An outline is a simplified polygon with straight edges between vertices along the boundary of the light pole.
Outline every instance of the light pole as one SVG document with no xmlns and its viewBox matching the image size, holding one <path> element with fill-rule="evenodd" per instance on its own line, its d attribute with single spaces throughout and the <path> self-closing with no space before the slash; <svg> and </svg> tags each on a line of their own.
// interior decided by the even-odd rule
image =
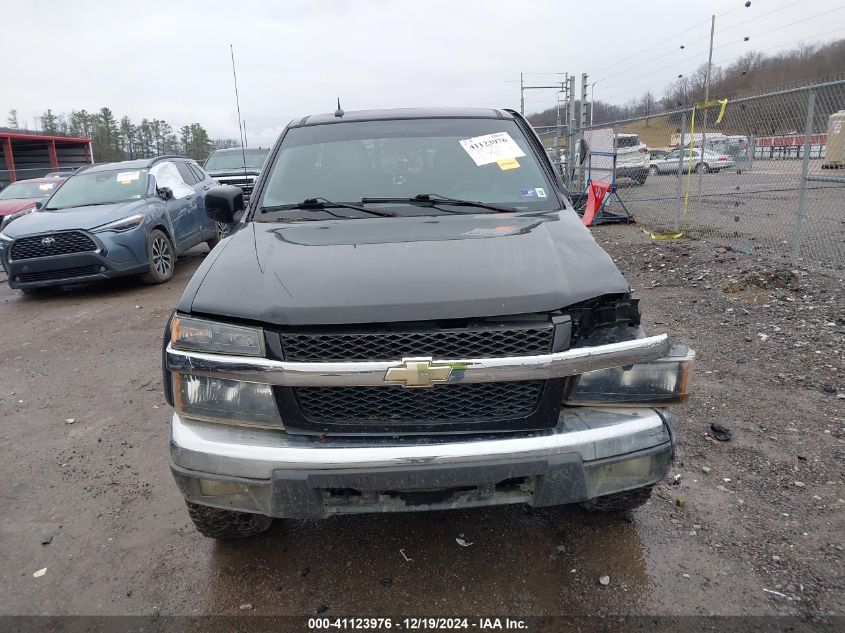
<svg viewBox="0 0 845 633">
<path fill-rule="evenodd" d="M 592 128 L 593 122 L 594 100 L 594 86 L 601 80 L 597 80 L 591 84 L 590 89 L 591 93 L 590 100 L 590 125 Z"/>
</svg>

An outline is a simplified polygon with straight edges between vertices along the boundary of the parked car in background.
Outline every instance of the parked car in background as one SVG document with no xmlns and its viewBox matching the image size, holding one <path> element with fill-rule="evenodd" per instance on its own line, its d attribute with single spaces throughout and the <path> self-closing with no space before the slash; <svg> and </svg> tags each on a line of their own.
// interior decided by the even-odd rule
<svg viewBox="0 0 845 633">
<path fill-rule="evenodd" d="M 45 174 L 44 178 L 66 178 L 72 175 L 78 168 L 73 168 L 75 169 L 70 169 L 51 172 Z"/>
<path fill-rule="evenodd" d="M 248 200 L 260 171 L 269 152 L 269 149 L 254 149 L 228 148 L 214 151 L 206 160 L 203 165 L 206 172 L 221 184 L 237 186 L 243 190 L 245 202 Z"/>
<path fill-rule="evenodd" d="M 649 148 L 641 142 L 638 134 L 620 133 L 616 135 L 616 178 L 624 177 L 633 179 L 637 184 L 644 184 L 649 174 Z"/>
<path fill-rule="evenodd" d="M 118 276 L 139 274 L 147 283 L 163 283 L 172 277 L 177 257 L 195 245 L 205 242 L 212 248 L 219 240 L 217 225 L 205 214 L 205 192 L 215 183 L 194 161 L 178 156 L 163 156 L 158 158 L 95 165 L 82 169 L 66 180 L 39 208 L 7 225 L 0 234 L 0 257 L 7 272 L 9 286 L 30 293 L 45 287 L 94 281 Z"/>
<path fill-rule="evenodd" d="M 64 180 L 64 178 L 46 178 L 40 178 L 17 181 L 0 190 L 0 229 L 11 221 L 35 210 L 37 203 L 50 196 Z"/>
<path fill-rule="evenodd" d="M 734 168 L 737 162 L 730 156 L 705 150 L 695 149 L 676 150 L 659 159 L 650 160 L 649 173 L 654 175 L 665 173 L 677 173 L 682 151 L 685 153 L 684 172 L 691 166 L 692 170 L 698 173 L 716 172 L 726 169 Z"/>
</svg>

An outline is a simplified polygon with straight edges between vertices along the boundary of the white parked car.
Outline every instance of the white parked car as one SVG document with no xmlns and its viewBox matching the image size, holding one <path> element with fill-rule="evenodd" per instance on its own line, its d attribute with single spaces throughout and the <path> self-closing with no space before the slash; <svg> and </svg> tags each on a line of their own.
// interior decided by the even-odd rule
<svg viewBox="0 0 845 633">
<path fill-rule="evenodd" d="M 621 133 L 616 135 L 616 178 L 624 177 L 631 178 L 640 185 L 644 184 L 648 176 L 650 164 L 649 159 L 649 148 L 641 142 L 638 134 Z"/>
<path fill-rule="evenodd" d="M 736 162 L 731 156 L 706 150 L 702 152 L 699 148 L 685 150 L 684 172 L 692 165 L 692 169 L 697 173 L 718 172 L 722 170 L 736 167 Z M 650 160 L 649 173 L 655 175 L 663 173 L 677 173 L 681 156 L 681 150 L 676 150 L 661 158 L 654 158 Z"/>
</svg>

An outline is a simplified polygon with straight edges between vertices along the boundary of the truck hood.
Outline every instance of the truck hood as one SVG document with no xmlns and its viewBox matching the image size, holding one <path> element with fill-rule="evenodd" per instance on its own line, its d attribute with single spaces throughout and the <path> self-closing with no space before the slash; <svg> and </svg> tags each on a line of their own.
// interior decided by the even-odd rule
<svg viewBox="0 0 845 633">
<path fill-rule="evenodd" d="M 598 246 L 572 209 L 526 215 L 508 214 L 459 215 L 276 223 L 248 223 L 225 240 L 198 269 L 177 307 L 181 311 L 280 325 L 344 324 L 428 320 L 508 315 L 549 311 L 605 294 L 629 292 L 629 287 L 609 256 Z"/>
<path fill-rule="evenodd" d="M 9 237 L 14 238 L 35 234 L 58 231 L 77 229 L 88 230 L 112 221 L 117 220 L 142 210 L 148 204 L 144 199 L 130 202 L 112 204 L 87 206 L 55 211 L 42 210 L 28 214 L 17 219 L 8 225 L 4 231 Z"/>
<path fill-rule="evenodd" d="M 10 215 L 27 209 L 35 206 L 35 204 L 38 200 L 38 198 L 33 198 L 29 199 L 18 199 L 0 200 L 0 217 Z"/>
</svg>

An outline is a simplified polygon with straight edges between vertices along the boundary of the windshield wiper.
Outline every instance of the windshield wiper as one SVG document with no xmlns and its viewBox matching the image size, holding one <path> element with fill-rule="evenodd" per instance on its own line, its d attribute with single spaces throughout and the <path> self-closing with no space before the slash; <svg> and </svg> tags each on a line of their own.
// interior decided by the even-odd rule
<svg viewBox="0 0 845 633">
<path fill-rule="evenodd" d="M 434 193 L 427 193 L 408 198 L 394 197 L 366 197 L 361 199 L 361 204 L 392 203 L 405 203 L 415 205 L 433 206 L 438 203 L 460 206 L 466 206 L 491 210 L 496 212 L 505 213 L 519 212 L 519 209 L 495 205 L 477 201 L 458 199 L 449 197 Z M 450 210 L 443 209 L 445 212 Z"/>
<path fill-rule="evenodd" d="M 44 207 L 44 210 L 63 210 L 83 207 L 90 206 L 100 206 L 107 205 L 116 204 L 116 202 L 95 202 L 91 203 L 86 203 L 61 207 Z"/>
<path fill-rule="evenodd" d="M 343 219 L 350 219 L 350 216 L 336 214 L 329 210 L 331 208 L 347 208 L 382 217 L 397 217 L 392 213 L 369 209 L 349 203 L 331 201 L 321 197 L 315 198 L 308 198 L 298 203 L 261 207 L 261 213 L 279 211 L 300 210 L 316 210 L 323 211 L 335 217 Z"/>
</svg>

